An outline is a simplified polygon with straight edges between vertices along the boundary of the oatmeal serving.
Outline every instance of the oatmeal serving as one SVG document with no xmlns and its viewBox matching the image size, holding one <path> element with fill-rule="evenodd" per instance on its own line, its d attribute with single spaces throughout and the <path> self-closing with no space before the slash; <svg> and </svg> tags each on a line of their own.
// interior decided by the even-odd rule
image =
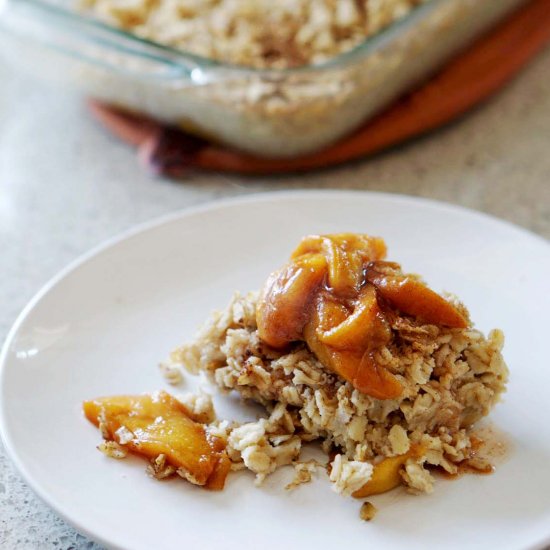
<svg viewBox="0 0 550 550">
<path fill-rule="evenodd" d="M 223 392 L 235 392 L 264 406 L 267 416 L 253 422 L 236 423 L 215 418 L 210 399 L 206 395 L 188 396 L 183 403 L 167 396 L 145 398 L 149 408 L 151 400 L 173 405 L 164 422 L 156 411 L 148 416 L 156 422 L 127 420 L 124 398 L 108 398 L 87 404 L 88 419 L 105 428 L 102 434 L 117 452 L 135 451 L 149 458 L 154 474 L 156 463 L 198 485 L 220 489 L 229 470 L 245 468 L 255 472 L 258 484 L 279 467 L 293 463 L 297 474 L 289 489 L 309 481 L 318 464 L 299 462 L 302 444 L 317 440 L 328 457 L 329 478 L 336 492 L 362 499 L 404 485 L 413 493 L 433 491 L 435 469 L 453 475 L 464 469 L 486 473 L 493 469 L 480 452 L 482 441 L 473 426 L 492 409 L 504 391 L 509 373 L 501 353 L 504 337 L 498 329 L 486 336 L 474 328 L 467 309 L 455 298 L 434 293 L 419 276 L 405 273 L 398 263 L 386 261 L 386 245 L 382 239 L 358 234 L 313 235 L 303 239 L 285 266 L 270 275 L 260 292 L 234 296 L 227 308 L 214 314 L 192 342 L 176 349 L 162 369 L 169 382 L 177 384 L 184 372 L 203 373 Z M 176 422 L 189 436 L 177 438 L 187 462 L 182 463 L 173 453 L 171 429 L 159 431 L 159 426 L 172 426 L 174 414 L 185 416 Z M 207 463 L 210 469 L 199 477 L 192 468 L 195 463 Z M 363 520 L 375 515 L 370 505 L 362 507 Z M 153 440 L 156 446 L 145 448 L 143 441 Z M 217 484 L 208 483 L 213 474 Z"/>
</svg>

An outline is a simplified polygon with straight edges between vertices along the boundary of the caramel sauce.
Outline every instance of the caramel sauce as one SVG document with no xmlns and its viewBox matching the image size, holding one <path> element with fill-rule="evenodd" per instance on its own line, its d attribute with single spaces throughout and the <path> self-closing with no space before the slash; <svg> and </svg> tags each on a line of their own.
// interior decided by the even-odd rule
<svg viewBox="0 0 550 550">
<path fill-rule="evenodd" d="M 276 349 L 283 349 L 293 342 L 303 341 L 324 365 L 341 376 L 361 392 L 379 399 L 395 399 L 402 393 L 402 386 L 396 376 L 375 360 L 375 351 L 388 344 L 392 337 L 390 321 L 397 312 L 417 318 L 424 322 L 456 328 L 466 328 L 469 322 L 455 307 L 414 277 L 403 275 L 399 264 L 383 261 L 386 254 L 386 245 L 382 239 L 360 234 L 343 233 L 332 235 L 316 235 L 305 237 L 293 253 L 289 263 L 269 276 L 261 293 L 256 312 L 259 335 L 264 342 Z"/>
<path fill-rule="evenodd" d="M 457 473 L 451 473 L 447 471 L 441 467 L 437 467 L 433 468 L 438 474 L 444 478 L 452 480 L 461 477 L 465 474 L 488 475 L 493 473 L 495 469 L 491 464 L 481 469 L 476 467 L 470 466 L 468 463 L 468 458 L 457 465 Z"/>
<path fill-rule="evenodd" d="M 505 461 L 511 449 L 511 444 L 507 436 L 502 431 L 491 425 L 488 425 L 474 429 L 470 436 L 471 445 L 468 457 L 461 462 L 457 464 L 457 472 L 452 474 L 439 467 L 434 468 L 438 473 L 444 477 L 450 479 L 455 479 L 465 474 L 488 475 L 493 473 L 497 467 Z"/>
</svg>

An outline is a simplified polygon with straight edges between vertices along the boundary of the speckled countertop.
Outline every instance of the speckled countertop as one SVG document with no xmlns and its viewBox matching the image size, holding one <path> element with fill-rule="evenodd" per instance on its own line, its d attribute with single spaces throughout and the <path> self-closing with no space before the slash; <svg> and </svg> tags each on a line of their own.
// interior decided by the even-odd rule
<svg viewBox="0 0 550 550">
<path fill-rule="evenodd" d="M 133 152 L 109 136 L 90 119 L 78 95 L 33 82 L 0 64 L 0 336 L 2 340 L 19 311 L 43 283 L 74 258 L 100 242 L 137 223 L 177 209 L 223 197 L 270 190 L 328 188 L 373 190 L 422 196 L 447 201 L 490 213 L 550 238 L 550 51 L 546 51 L 504 92 L 457 124 L 372 160 L 305 176 L 245 179 L 214 174 L 193 174 L 178 183 L 151 178 L 138 167 Z M 13 469 L 0 446 L 0 548 L 13 549 L 70 549 L 99 548 L 67 525 L 38 500 Z"/>
</svg>

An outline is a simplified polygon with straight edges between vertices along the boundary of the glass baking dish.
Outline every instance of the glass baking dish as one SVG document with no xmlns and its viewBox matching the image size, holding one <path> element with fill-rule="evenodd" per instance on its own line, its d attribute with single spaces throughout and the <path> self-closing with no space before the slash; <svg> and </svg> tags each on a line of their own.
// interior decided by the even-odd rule
<svg viewBox="0 0 550 550">
<path fill-rule="evenodd" d="M 428 0 L 416 7 L 406 16 L 352 50 L 321 64 L 291 69 L 253 69 L 218 62 L 165 47 L 136 37 L 98 22 L 79 13 L 73 0 L 0 0 L 0 50 L 7 59 L 39 75 L 82 90 L 86 95 L 132 112 L 142 113 L 218 142 L 265 157 L 290 157 L 318 150 L 348 133 L 435 70 L 447 59 L 503 16 L 522 4 L 527 0 Z"/>
</svg>

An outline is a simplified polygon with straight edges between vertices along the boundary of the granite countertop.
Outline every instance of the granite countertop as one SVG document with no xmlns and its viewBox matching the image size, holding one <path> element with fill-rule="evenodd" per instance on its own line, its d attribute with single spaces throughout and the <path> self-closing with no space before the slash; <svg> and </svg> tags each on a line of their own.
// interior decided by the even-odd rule
<svg viewBox="0 0 550 550">
<path fill-rule="evenodd" d="M 550 50 L 546 51 L 497 97 L 461 121 L 427 137 L 367 161 L 305 176 L 243 178 L 218 174 L 193 173 L 180 183 L 157 179 L 143 172 L 136 162 L 133 151 L 109 136 L 90 118 L 80 98 L 72 92 L 52 88 L 22 76 L 0 63 L 0 240 L 1 244 L 0 313 L 0 336 L 3 340 L 16 316 L 33 294 L 56 272 L 91 247 L 133 225 L 165 213 L 218 198 L 271 190 L 327 188 L 373 190 L 429 197 L 491 213 L 550 239 Z M 8 549 L 69 549 L 100 548 L 63 522 L 36 497 L 15 472 L 0 445 L 0 547 Z"/>
</svg>

